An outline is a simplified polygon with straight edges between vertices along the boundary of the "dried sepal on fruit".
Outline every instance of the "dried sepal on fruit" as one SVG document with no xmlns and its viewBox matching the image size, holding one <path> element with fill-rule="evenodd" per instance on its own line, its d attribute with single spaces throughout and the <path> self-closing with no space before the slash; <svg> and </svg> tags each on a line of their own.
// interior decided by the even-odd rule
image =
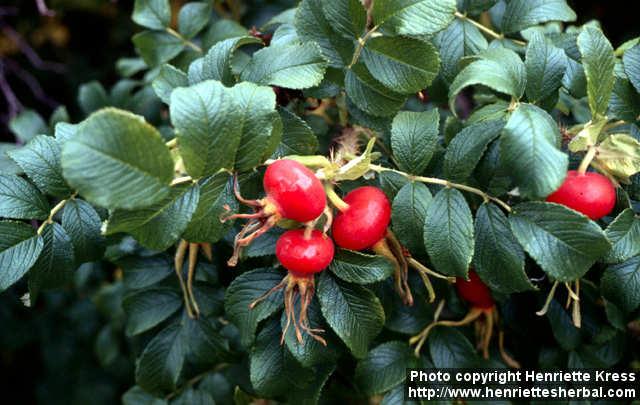
<svg viewBox="0 0 640 405">
<path fill-rule="evenodd" d="M 334 245 L 331 239 L 321 231 L 309 228 L 290 230 L 281 235 L 276 244 L 276 256 L 288 273 L 279 284 L 250 304 L 251 309 L 275 292 L 284 288 L 284 302 L 286 321 L 282 334 L 281 343 L 283 343 L 288 328 L 293 324 L 298 342 L 303 343 L 302 331 L 306 333 L 314 339 L 326 346 L 326 341 L 319 334 L 324 330 L 310 328 L 307 312 L 315 292 L 315 282 L 314 275 L 324 270 L 332 262 L 334 255 Z M 296 295 L 299 295 L 300 303 L 300 313 L 296 316 L 295 306 Z"/>
<path fill-rule="evenodd" d="M 415 354 L 418 356 L 431 331 L 438 326 L 456 327 L 469 325 L 473 323 L 478 341 L 478 347 L 482 352 L 484 358 L 489 359 L 489 349 L 494 330 L 498 325 L 499 315 L 493 297 L 490 290 L 479 277 L 475 271 L 470 270 L 468 280 L 458 278 L 455 284 L 458 295 L 472 307 L 462 320 L 438 320 L 444 301 L 443 301 L 434 316 L 434 321 L 421 332 L 410 339 L 410 344 L 415 345 Z M 502 359 L 509 367 L 520 368 L 520 364 L 507 353 L 504 348 L 504 332 L 499 329 L 499 349 Z"/>
<path fill-rule="evenodd" d="M 312 171 L 300 163 L 289 159 L 276 160 L 268 166 L 263 179 L 263 186 L 267 197 L 257 200 L 247 200 L 240 195 L 237 179 L 234 185 L 235 197 L 242 203 L 252 208 L 254 212 L 250 214 L 235 214 L 226 216 L 220 219 L 226 221 L 234 219 L 245 219 L 249 220 L 235 238 L 233 255 L 228 261 L 228 266 L 235 266 L 239 259 L 242 248 L 249 245 L 253 240 L 265 233 L 274 226 L 282 219 L 288 219 L 303 223 L 314 220 L 325 212 L 326 198 L 322 184 Z"/>
</svg>

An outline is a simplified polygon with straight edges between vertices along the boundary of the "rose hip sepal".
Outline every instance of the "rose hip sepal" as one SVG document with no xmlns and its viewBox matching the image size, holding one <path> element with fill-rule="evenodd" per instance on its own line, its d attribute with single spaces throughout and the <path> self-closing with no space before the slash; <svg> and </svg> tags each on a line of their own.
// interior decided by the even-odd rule
<svg viewBox="0 0 640 405">
<path fill-rule="evenodd" d="M 569 170 L 563 184 L 553 193 L 547 197 L 546 201 L 561 204 L 580 212 L 587 216 L 593 220 L 599 219 L 609 214 L 614 208 L 616 201 L 616 193 L 615 188 L 611 181 L 606 177 L 598 173 L 592 172 L 581 173 L 574 170 Z"/>
<path fill-rule="evenodd" d="M 470 270 L 468 280 L 461 278 L 457 278 L 455 285 L 458 294 L 462 299 L 470 304 L 471 308 L 467 314 L 463 319 L 457 321 L 443 320 L 435 320 L 430 324 L 420 333 L 414 336 L 410 340 L 410 344 L 416 344 L 415 352 L 417 356 L 430 333 L 437 326 L 446 326 L 451 327 L 468 325 L 475 322 L 478 341 L 478 347 L 482 349 L 483 357 L 489 359 L 489 348 L 493 332 L 493 328 L 497 326 L 498 314 L 495 303 L 490 290 L 479 277 L 474 270 Z M 504 334 L 502 330 L 499 330 L 499 351 L 504 362 L 509 366 L 513 368 L 520 368 L 519 363 L 510 356 L 504 349 Z"/>
<path fill-rule="evenodd" d="M 257 304 L 278 290 L 285 288 L 284 300 L 286 323 L 282 333 L 281 344 L 283 343 L 289 326 L 293 323 L 295 330 L 296 337 L 299 343 L 303 343 L 302 330 L 322 344 L 326 346 L 326 341 L 317 334 L 325 331 L 318 329 L 310 328 L 307 312 L 315 291 L 314 274 L 323 271 L 333 260 L 335 247 L 331 239 L 321 231 L 308 229 L 296 229 L 288 231 L 281 235 L 276 244 L 276 256 L 282 265 L 288 272 L 281 282 L 251 304 L 249 308 L 254 308 Z M 295 313 L 295 294 L 300 294 L 300 312 L 298 317 Z"/>
<path fill-rule="evenodd" d="M 326 197 L 322 183 L 313 172 L 300 163 L 289 159 L 284 159 L 276 161 L 267 167 L 263 180 L 263 187 L 266 194 L 265 198 L 258 200 L 246 200 L 240 194 L 236 180 L 234 190 L 237 200 L 253 208 L 254 214 L 235 214 L 221 218 L 222 222 L 233 219 L 246 219 L 250 220 L 236 236 L 234 243 L 234 253 L 228 262 L 228 266 L 235 266 L 239 259 L 241 249 L 266 232 L 282 219 L 288 219 L 300 222 L 307 222 L 318 218 L 324 211 L 326 207 Z"/>
</svg>

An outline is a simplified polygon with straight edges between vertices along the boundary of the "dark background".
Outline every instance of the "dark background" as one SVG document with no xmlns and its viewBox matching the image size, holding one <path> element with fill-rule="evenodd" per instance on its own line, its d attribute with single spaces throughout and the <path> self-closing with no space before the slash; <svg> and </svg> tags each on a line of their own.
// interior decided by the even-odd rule
<svg viewBox="0 0 640 405">
<path fill-rule="evenodd" d="M 0 403 L 7 404 L 51 403 L 82 404 L 118 403 L 122 391 L 128 388 L 132 379 L 132 362 L 125 362 L 115 369 L 103 370 L 96 360 L 94 342 L 104 316 L 89 293 L 105 282 L 105 273 L 88 268 L 88 280 L 83 281 L 87 294 L 72 292 L 51 293 L 34 308 L 24 308 L 13 289 L 0 295 Z M 87 0 L 48 0 L 49 5 L 57 12 L 55 17 L 41 17 L 33 0 L 2 0 L 0 7 L 0 63 L 12 63 L 21 69 L 20 74 L 8 74 L 7 79 L 24 107 L 35 109 L 47 119 L 56 104 L 66 105 L 74 122 L 81 118 L 75 102 L 79 84 L 97 79 L 108 88 L 116 81 L 115 63 L 118 58 L 135 56 L 130 37 L 137 29 L 130 19 L 133 1 Z M 579 16 L 579 25 L 595 18 L 601 21 L 605 32 L 615 47 L 628 39 L 640 35 L 635 13 L 630 12 L 629 2 L 618 0 L 571 0 L 571 4 Z M 294 0 L 269 1 L 263 0 L 249 0 L 243 23 L 247 26 L 259 25 L 275 12 L 296 4 Z M 7 30 L 15 30 L 43 60 L 59 63 L 64 70 L 60 72 L 34 66 L 7 37 Z M 13 139 L 7 128 L 6 101 L 0 97 L 0 141 L 12 143 Z M 41 86 L 44 97 L 34 97 L 33 87 Z"/>
</svg>

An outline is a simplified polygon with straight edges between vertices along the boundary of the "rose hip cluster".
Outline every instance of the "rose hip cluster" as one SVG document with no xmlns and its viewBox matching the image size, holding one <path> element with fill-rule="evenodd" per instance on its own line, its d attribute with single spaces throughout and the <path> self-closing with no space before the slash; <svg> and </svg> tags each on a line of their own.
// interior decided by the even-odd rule
<svg viewBox="0 0 640 405">
<path fill-rule="evenodd" d="M 266 197 L 260 200 L 247 200 L 242 198 L 236 187 L 236 197 L 243 203 L 253 208 L 254 212 L 250 214 L 237 214 L 229 216 L 223 220 L 238 218 L 249 220 L 235 238 L 234 252 L 228 263 L 231 267 L 237 264 L 242 249 L 283 219 L 301 222 L 302 227 L 284 232 L 276 242 L 276 257 L 289 274 L 271 290 L 251 304 L 251 308 L 274 292 L 284 288 L 285 313 L 287 320 L 283 335 L 283 340 L 289 325 L 293 323 L 298 341 L 302 342 L 302 330 L 325 345 L 325 340 L 316 334 L 322 330 L 310 328 L 306 312 L 314 294 L 314 275 L 328 267 L 334 256 L 334 241 L 339 247 L 352 250 L 372 249 L 383 254 L 391 250 L 385 241 L 391 215 L 390 202 L 380 189 L 373 187 L 360 187 L 347 194 L 344 199 L 345 204 L 333 220 L 332 210 L 328 207 L 324 186 L 311 170 L 295 160 L 281 159 L 269 165 L 264 175 L 263 184 Z M 294 306 L 296 294 L 300 295 L 300 311 L 297 317 Z M 327 219 L 323 230 L 315 229 L 323 214 Z M 330 227 L 333 239 L 326 234 Z M 393 259 L 392 255 L 385 255 Z"/>
</svg>

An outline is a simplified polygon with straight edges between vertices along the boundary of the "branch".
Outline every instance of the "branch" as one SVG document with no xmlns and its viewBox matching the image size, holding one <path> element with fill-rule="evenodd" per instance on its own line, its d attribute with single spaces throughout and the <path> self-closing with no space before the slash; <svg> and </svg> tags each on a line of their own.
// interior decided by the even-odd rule
<svg viewBox="0 0 640 405">
<path fill-rule="evenodd" d="M 4 34 L 6 35 L 17 44 L 20 50 L 36 69 L 52 71 L 58 73 L 64 73 L 66 70 L 63 64 L 57 63 L 55 62 L 43 61 L 31 46 L 24 40 L 20 34 L 7 24 L 0 21 L 0 25 Z"/>
<path fill-rule="evenodd" d="M 166 32 L 182 41 L 184 45 L 188 46 L 197 52 L 202 53 L 203 53 L 203 50 L 199 46 L 187 39 L 183 37 L 180 33 L 169 27 L 166 27 Z"/>
<path fill-rule="evenodd" d="M 466 20 L 477 28 L 481 31 L 493 38 L 498 39 L 506 39 L 511 41 L 518 45 L 525 46 L 528 44 L 524 41 L 515 39 L 507 38 L 502 34 L 492 30 L 489 28 L 474 20 L 469 18 L 464 14 L 457 11 L 455 13 L 456 17 L 462 20 Z"/>
<path fill-rule="evenodd" d="M 413 181 L 417 181 L 429 184 L 435 184 L 457 189 L 475 194 L 482 197 L 486 203 L 487 202 L 491 201 L 502 207 L 505 211 L 509 212 L 513 211 L 507 203 L 476 188 L 461 184 L 451 182 L 447 180 L 443 179 L 430 177 L 416 176 L 397 170 L 373 164 L 370 164 L 370 169 L 378 173 L 385 172 L 392 172 L 401 175 L 406 178 Z"/>
<path fill-rule="evenodd" d="M 50 212 L 48 217 L 40 226 L 37 231 L 37 235 L 41 235 L 47 225 L 53 223 L 53 218 L 66 204 L 69 200 L 73 199 L 77 196 L 77 192 L 74 192 L 68 199 L 64 199 L 59 202 Z"/>
<path fill-rule="evenodd" d="M 45 0 L 35 0 L 38 10 L 41 15 L 48 16 L 50 17 L 55 15 L 55 12 L 48 8 L 45 2 Z"/>
<path fill-rule="evenodd" d="M 4 61 L 0 58 L 0 90 L 4 96 L 7 102 L 8 108 L 8 115 L 9 119 L 13 118 L 22 108 L 22 106 L 6 79 L 5 74 Z"/>
</svg>

